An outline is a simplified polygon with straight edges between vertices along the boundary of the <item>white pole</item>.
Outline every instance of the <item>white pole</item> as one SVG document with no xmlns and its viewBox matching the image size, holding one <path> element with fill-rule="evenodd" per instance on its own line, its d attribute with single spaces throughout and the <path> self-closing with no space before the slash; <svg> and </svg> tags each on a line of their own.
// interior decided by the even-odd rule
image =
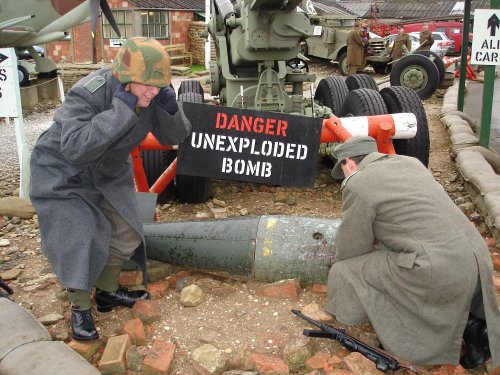
<svg viewBox="0 0 500 375">
<path fill-rule="evenodd" d="M 209 33 L 206 41 L 205 44 L 205 69 L 209 69 L 210 65 L 211 53 L 211 37 Z M 205 23 L 208 24 L 210 20 L 210 8 L 211 10 L 210 4 L 210 0 L 205 0 Z"/>
</svg>

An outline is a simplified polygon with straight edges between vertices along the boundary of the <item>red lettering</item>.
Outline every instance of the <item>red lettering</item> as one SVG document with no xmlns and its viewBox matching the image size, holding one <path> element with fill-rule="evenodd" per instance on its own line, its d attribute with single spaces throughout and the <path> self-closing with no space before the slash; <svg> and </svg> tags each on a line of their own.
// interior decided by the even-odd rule
<svg viewBox="0 0 500 375">
<path fill-rule="evenodd" d="M 264 129 L 264 119 L 260 117 L 256 117 L 253 124 L 253 131 L 256 133 L 262 133 Z"/>
<path fill-rule="evenodd" d="M 270 135 L 274 135 L 274 126 L 276 122 L 276 119 L 270 119 L 268 118 L 266 122 L 265 133 L 266 134 Z"/>
<path fill-rule="evenodd" d="M 227 130 L 233 129 L 233 128 L 238 131 L 240 130 L 239 127 L 238 117 L 237 115 L 233 115 L 233 117 L 231 119 L 229 124 L 228 125 Z"/>
<path fill-rule="evenodd" d="M 284 137 L 288 136 L 286 134 L 287 125 L 288 127 L 287 121 L 283 120 L 279 120 L 278 122 L 277 131 L 276 135 L 281 135 Z"/>
<path fill-rule="evenodd" d="M 253 132 L 258 134 L 263 133 L 267 135 L 274 135 L 286 137 L 286 133 L 288 126 L 287 120 L 272 118 L 267 118 L 248 116 L 242 115 L 240 118 L 237 114 L 233 115 L 228 119 L 228 115 L 226 113 L 218 112 L 216 116 L 215 127 L 219 129 L 233 130 L 241 132 Z"/>
<path fill-rule="evenodd" d="M 215 123 L 216 128 L 220 128 L 222 129 L 226 128 L 227 120 L 227 115 L 223 113 L 217 113 L 216 124 Z"/>
<path fill-rule="evenodd" d="M 245 131 L 252 132 L 251 125 L 253 118 L 252 116 L 248 117 L 246 116 L 242 116 L 241 127 L 240 131 Z"/>
</svg>

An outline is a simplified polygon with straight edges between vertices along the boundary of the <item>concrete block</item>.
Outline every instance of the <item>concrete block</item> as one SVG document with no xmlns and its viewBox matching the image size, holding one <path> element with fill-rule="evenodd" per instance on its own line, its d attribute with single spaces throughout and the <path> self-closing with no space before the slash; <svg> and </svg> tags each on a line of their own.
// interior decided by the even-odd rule
<svg viewBox="0 0 500 375">
<path fill-rule="evenodd" d="M 0 341 L 0 362 L 9 353 L 19 347 L 29 343 L 41 341 L 50 341 L 51 339 L 49 334 L 42 324 L 37 321 L 32 314 L 17 304 L 6 298 L 0 298 L 0 330 L 2 337 Z"/>
<path fill-rule="evenodd" d="M 39 101 L 38 96 L 38 91 L 36 86 L 28 86 L 20 88 L 21 98 L 22 108 L 26 110 L 28 110 L 32 109 L 37 105 Z"/>
<path fill-rule="evenodd" d="M 110 337 L 108 341 L 105 349 L 99 364 L 99 369 L 102 374 L 124 374 L 127 368 L 126 363 L 126 353 L 128 349 L 132 344 L 129 334 L 124 335 Z"/>
<path fill-rule="evenodd" d="M 65 375 L 69 374 L 88 375 L 100 375 L 99 371 L 77 353 L 64 343 L 56 341 L 42 341 L 24 345 L 19 347 L 7 355 L 0 363 L 0 374 L 46 375 Z M 7 337 L 2 334 L 3 338 Z"/>
<path fill-rule="evenodd" d="M 60 98 L 58 84 L 57 79 L 51 78 L 46 78 L 37 80 L 38 100 L 47 99 L 56 99 Z"/>
</svg>

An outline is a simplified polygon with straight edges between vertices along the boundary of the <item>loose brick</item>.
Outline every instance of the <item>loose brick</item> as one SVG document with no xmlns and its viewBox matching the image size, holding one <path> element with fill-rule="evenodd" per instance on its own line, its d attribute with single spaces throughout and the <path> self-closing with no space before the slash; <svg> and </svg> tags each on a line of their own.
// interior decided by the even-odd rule
<svg viewBox="0 0 500 375">
<path fill-rule="evenodd" d="M 356 352 L 355 352 L 348 355 L 344 358 L 344 362 L 348 369 L 358 375 L 382 375 L 383 373 L 376 369 L 376 365 L 361 354 Z"/>
<path fill-rule="evenodd" d="M 311 288 L 312 293 L 319 294 L 326 294 L 327 292 L 327 288 L 326 284 L 313 284 Z"/>
<path fill-rule="evenodd" d="M 159 305 L 156 301 L 148 300 L 137 300 L 132 309 L 132 314 L 134 318 L 138 318 L 145 324 L 150 324 L 161 319 L 161 310 Z"/>
<path fill-rule="evenodd" d="M 146 335 L 143 323 L 139 318 L 135 318 L 126 322 L 124 325 L 123 330 L 124 333 L 129 335 L 133 344 L 139 346 L 145 345 L 146 341 Z"/>
<path fill-rule="evenodd" d="M 152 296 L 155 300 L 159 299 L 166 295 L 167 292 L 170 286 L 169 282 L 167 281 L 161 281 L 157 282 L 148 284 L 147 290 Z"/>
<path fill-rule="evenodd" d="M 300 290 L 300 284 L 298 279 L 289 279 L 287 280 L 281 280 L 277 282 L 273 283 L 257 289 L 256 294 L 260 296 L 267 297 L 275 298 L 292 299 L 296 300 L 299 298 Z"/>
<path fill-rule="evenodd" d="M 321 352 L 318 352 L 306 361 L 306 368 L 308 371 L 319 370 L 325 368 L 329 365 L 329 361 L 331 357 L 330 353 L 323 351 L 319 351 Z"/>
<path fill-rule="evenodd" d="M 500 254 L 492 254 L 491 256 L 493 264 L 495 270 L 500 272 Z"/>
<path fill-rule="evenodd" d="M 123 286 L 135 286 L 142 285 L 143 281 L 143 276 L 142 271 L 122 271 L 119 276 L 119 284 Z"/>
<path fill-rule="evenodd" d="M 486 237 L 485 240 L 486 245 L 490 248 L 495 248 L 496 242 L 497 241 L 493 238 Z"/>
<path fill-rule="evenodd" d="M 174 356 L 176 346 L 172 343 L 161 340 L 156 340 L 153 345 L 150 351 L 146 356 L 143 362 L 142 367 L 142 375 L 165 375 L 167 374 Z"/>
<path fill-rule="evenodd" d="M 90 361 L 90 360 L 95 353 L 99 350 L 100 344 L 98 340 L 92 341 L 81 341 L 71 340 L 68 345 L 75 351 L 88 361 Z"/>
<path fill-rule="evenodd" d="M 500 291 L 500 277 L 499 277 L 495 275 L 493 277 L 493 281 L 496 291 Z"/>
<path fill-rule="evenodd" d="M 101 359 L 99 363 L 99 369 L 102 374 L 107 375 L 113 375 L 124 374 L 127 368 L 126 365 L 126 353 L 128 348 L 132 345 L 130 337 L 128 334 L 123 334 L 125 335 L 115 336 L 109 338 L 105 349 Z"/>
<path fill-rule="evenodd" d="M 265 375 L 269 374 L 276 375 L 288 375 L 289 371 L 288 367 L 284 361 L 281 358 L 277 357 L 254 353 L 248 358 L 245 363 L 245 367 L 257 370 L 260 374 Z"/>
<path fill-rule="evenodd" d="M 187 271 L 181 271 L 171 276 L 169 276 L 168 280 L 171 287 L 174 288 L 176 287 L 177 281 L 190 275 L 191 274 Z"/>
</svg>

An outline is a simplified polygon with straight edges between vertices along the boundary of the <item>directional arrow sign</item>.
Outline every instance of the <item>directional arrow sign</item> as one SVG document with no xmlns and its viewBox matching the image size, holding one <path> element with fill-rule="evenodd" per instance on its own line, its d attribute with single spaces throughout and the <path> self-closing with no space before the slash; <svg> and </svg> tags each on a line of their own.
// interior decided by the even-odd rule
<svg viewBox="0 0 500 375">
<path fill-rule="evenodd" d="M 118 48 L 122 46 L 125 40 L 123 39 L 110 39 L 109 44 L 110 42 L 110 47 Z"/>
<path fill-rule="evenodd" d="M 496 29 L 500 28 L 500 21 L 496 14 L 493 14 L 488 20 L 488 28 L 491 28 L 490 32 L 490 36 L 494 37 L 496 34 Z"/>
<path fill-rule="evenodd" d="M 473 37 L 471 55 L 471 64 L 484 65 L 500 65 L 500 21 L 496 12 L 500 11 L 497 9 L 476 9 L 474 13 L 474 20 Z"/>
<path fill-rule="evenodd" d="M 1 53 L 0 53 L 0 63 L 1 63 L 8 59 L 10 57 L 5 55 Z"/>
</svg>

